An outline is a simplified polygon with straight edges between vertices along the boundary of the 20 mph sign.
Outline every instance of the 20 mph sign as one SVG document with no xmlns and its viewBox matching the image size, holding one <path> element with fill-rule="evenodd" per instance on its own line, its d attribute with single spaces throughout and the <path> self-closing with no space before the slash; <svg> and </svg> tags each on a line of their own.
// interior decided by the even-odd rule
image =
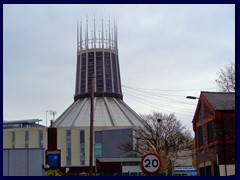
<svg viewBox="0 0 240 180">
<path fill-rule="evenodd" d="M 148 174 L 155 174 L 160 171 L 161 165 L 161 160 L 159 156 L 157 154 L 153 153 L 148 153 L 144 155 L 141 160 L 141 167 L 142 171 Z"/>
</svg>

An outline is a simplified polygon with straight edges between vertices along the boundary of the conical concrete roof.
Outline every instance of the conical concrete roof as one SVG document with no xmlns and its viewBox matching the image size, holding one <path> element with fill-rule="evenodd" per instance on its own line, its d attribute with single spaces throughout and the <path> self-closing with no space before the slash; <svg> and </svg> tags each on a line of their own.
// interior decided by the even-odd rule
<svg viewBox="0 0 240 180">
<path fill-rule="evenodd" d="M 125 102 L 120 99 L 109 97 L 94 97 L 94 127 L 125 127 L 142 126 L 142 120 L 139 115 L 134 112 Z M 91 98 L 85 98 L 83 99 L 79 99 L 72 104 L 71 104 L 69 108 L 63 112 L 61 116 L 58 117 L 56 121 L 53 122 L 53 127 L 90 127 L 90 114 Z"/>
</svg>

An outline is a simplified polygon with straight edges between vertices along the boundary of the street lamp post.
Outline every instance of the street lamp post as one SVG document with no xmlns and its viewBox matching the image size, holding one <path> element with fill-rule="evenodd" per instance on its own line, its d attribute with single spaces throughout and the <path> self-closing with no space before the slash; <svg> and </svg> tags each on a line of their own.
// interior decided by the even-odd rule
<svg viewBox="0 0 240 180">
<path fill-rule="evenodd" d="M 201 100 L 201 107 L 202 121 L 202 128 L 203 142 L 203 152 L 204 150 L 203 155 L 203 157 L 204 161 L 203 159 L 204 163 L 203 161 L 204 165 L 204 176 L 208 175 L 205 173 L 207 173 L 206 168 L 206 159 L 205 144 L 205 139 L 204 124 L 204 116 L 203 101 L 203 97 L 202 99 L 200 95 L 199 99 L 198 97 L 191 96 L 187 96 L 186 98 L 191 99 L 197 99 Z"/>
</svg>

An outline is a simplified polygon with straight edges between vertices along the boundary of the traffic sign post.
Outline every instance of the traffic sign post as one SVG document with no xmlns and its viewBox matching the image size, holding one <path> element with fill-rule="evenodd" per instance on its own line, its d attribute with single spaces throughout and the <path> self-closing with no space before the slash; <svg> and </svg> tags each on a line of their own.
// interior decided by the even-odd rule
<svg viewBox="0 0 240 180">
<path fill-rule="evenodd" d="M 148 153 L 144 155 L 141 160 L 141 167 L 142 171 L 146 173 L 151 175 L 155 174 L 160 171 L 161 166 L 162 166 L 160 157 L 157 154 L 153 153 Z"/>
</svg>

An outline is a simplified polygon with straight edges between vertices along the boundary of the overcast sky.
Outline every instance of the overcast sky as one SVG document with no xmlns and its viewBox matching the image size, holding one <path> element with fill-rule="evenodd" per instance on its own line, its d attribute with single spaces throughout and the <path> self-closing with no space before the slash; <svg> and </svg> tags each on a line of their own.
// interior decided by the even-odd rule
<svg viewBox="0 0 240 180">
<path fill-rule="evenodd" d="M 14 120 L 38 118 L 43 120 L 42 124 L 45 124 L 46 116 L 46 110 L 57 110 L 57 118 L 72 103 L 75 89 L 77 20 L 83 19 L 85 22 L 87 15 L 90 25 L 95 14 L 96 22 L 101 22 L 102 16 L 105 22 L 109 19 L 117 19 L 119 56 L 121 76 L 124 100 L 132 109 L 141 114 L 156 111 L 167 113 L 174 113 L 191 131 L 192 127 L 191 121 L 196 108 L 197 100 L 186 99 L 187 95 L 199 96 L 201 90 L 218 91 L 217 87 L 214 81 L 217 77 L 216 72 L 230 63 L 229 61 L 235 62 L 235 6 L 229 4 L 213 5 L 172 5 L 160 4 L 148 5 L 144 4 L 101 5 L 49 5 L 3 5 L 3 120 Z M 48 113 L 48 119 L 52 118 Z"/>
</svg>

